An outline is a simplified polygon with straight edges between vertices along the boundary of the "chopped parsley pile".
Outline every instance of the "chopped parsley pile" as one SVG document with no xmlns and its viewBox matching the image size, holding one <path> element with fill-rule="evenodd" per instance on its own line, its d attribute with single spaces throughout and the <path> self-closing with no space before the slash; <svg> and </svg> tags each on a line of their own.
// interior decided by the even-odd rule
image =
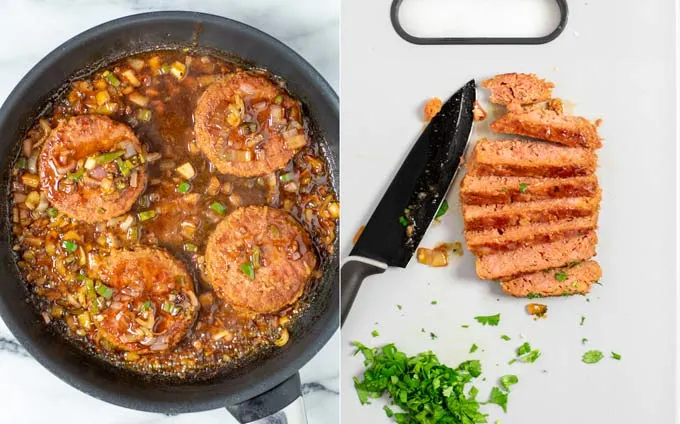
<svg viewBox="0 0 680 424">
<path fill-rule="evenodd" d="M 354 382 L 357 393 L 362 404 L 369 404 L 369 398 L 381 398 L 386 392 L 393 402 L 402 412 L 397 412 L 388 406 L 384 408 L 387 415 L 400 424 L 435 424 L 464 424 L 487 423 L 487 414 L 480 412 L 480 406 L 486 404 L 495 404 L 506 410 L 510 386 L 519 382 L 515 375 L 506 375 L 501 378 L 501 387 L 493 387 L 487 402 L 477 400 L 478 390 L 475 386 L 465 387 L 482 374 L 481 363 L 477 360 L 466 361 L 453 368 L 439 362 L 437 356 L 429 351 L 410 357 L 397 349 L 393 343 L 376 349 L 369 348 L 358 342 L 353 343 L 363 355 L 366 368 L 362 380 L 355 377 Z"/>
</svg>

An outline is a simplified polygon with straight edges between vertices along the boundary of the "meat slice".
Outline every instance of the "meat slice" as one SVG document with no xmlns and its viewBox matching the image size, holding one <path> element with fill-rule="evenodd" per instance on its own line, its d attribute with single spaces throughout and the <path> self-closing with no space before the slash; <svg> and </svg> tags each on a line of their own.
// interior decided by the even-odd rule
<svg viewBox="0 0 680 424">
<path fill-rule="evenodd" d="M 588 120 L 582 117 L 562 115 L 552 109 L 534 109 L 527 111 L 512 111 L 502 116 L 490 125 L 492 130 L 499 133 L 527 136 L 538 139 L 550 141 L 572 147 L 583 147 L 591 149 L 596 149 L 602 146 L 601 139 L 598 134 L 596 126 Z"/>
<path fill-rule="evenodd" d="M 595 175 L 581 177 L 565 178 L 506 177 L 500 176 L 475 176 L 468 173 L 462 180 L 460 192 L 461 203 L 472 205 L 497 204 L 517 202 L 525 202 L 568 197 L 593 197 L 599 190 L 598 181 Z"/>
<path fill-rule="evenodd" d="M 596 254 L 597 235 L 592 231 L 585 234 L 545 243 L 523 247 L 515 250 L 488 254 L 477 258 L 476 263 L 476 272 L 480 279 L 487 280 L 492 280 L 515 276 L 551 268 L 561 267 L 571 263 L 588 259 Z"/>
<path fill-rule="evenodd" d="M 489 89 L 491 92 L 490 99 L 491 103 L 506 105 L 514 104 L 519 105 L 523 105 L 536 103 L 550 99 L 552 95 L 553 83 L 538 78 L 535 74 L 508 73 L 498 75 L 482 82 L 482 87 Z"/>
<path fill-rule="evenodd" d="M 495 229 L 508 227 L 516 225 L 540 222 L 548 222 L 568 218 L 589 216 L 595 214 L 599 208 L 599 194 L 595 197 L 585 197 L 542 200 L 533 202 L 490 205 L 463 205 L 462 210 L 466 230 L 481 230 L 491 228 Z"/>
<path fill-rule="evenodd" d="M 597 155 L 589 149 L 563 146 L 547 143 L 517 140 L 497 140 L 481 139 L 477 143 L 472 153 L 468 173 L 476 176 L 485 175 L 508 176 L 543 177 L 553 177 L 566 178 L 570 177 L 592 175 L 597 167 Z"/>
<path fill-rule="evenodd" d="M 563 296 L 577 294 L 585 294 L 589 292 L 593 283 L 598 281 L 601 277 L 602 273 L 601 266 L 596 262 L 591 260 L 572 264 L 569 266 L 536 272 L 509 279 L 501 282 L 501 286 L 504 292 L 515 297 L 552 296 Z"/>
<path fill-rule="evenodd" d="M 547 222 L 516 226 L 505 229 L 488 229 L 477 231 L 466 231 L 465 236 L 468 249 L 476 255 L 482 255 L 491 253 L 495 251 L 502 251 L 513 250 L 533 244 L 545 243 L 562 238 L 577 236 L 597 228 L 597 214 L 585 217 L 567 219 L 551 222 Z"/>
</svg>

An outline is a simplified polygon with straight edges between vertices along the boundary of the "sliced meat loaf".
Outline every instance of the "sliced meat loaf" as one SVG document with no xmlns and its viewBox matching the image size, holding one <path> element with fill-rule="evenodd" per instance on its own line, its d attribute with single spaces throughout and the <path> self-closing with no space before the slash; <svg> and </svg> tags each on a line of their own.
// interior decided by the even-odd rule
<svg viewBox="0 0 680 424">
<path fill-rule="evenodd" d="M 498 229 L 489 229 L 478 231 L 465 231 L 465 237 L 468 249 L 476 255 L 489 254 L 496 251 L 504 251 L 513 250 L 530 245 L 550 242 L 562 238 L 571 237 L 586 233 L 597 228 L 597 214 L 586 217 L 566 219 L 553 222 L 514 226 L 504 230 Z"/>
<path fill-rule="evenodd" d="M 499 140 L 481 139 L 477 143 L 473 151 L 468 169 L 469 175 L 480 176 L 492 175 L 499 176 L 552 177 L 563 178 L 592 175 L 595 171 L 597 164 L 597 155 L 589 149 L 563 146 L 548 143 L 517 140 Z"/>
<path fill-rule="evenodd" d="M 550 100 L 554 84 L 538 78 L 535 74 L 507 73 L 494 76 L 496 77 L 482 81 L 482 87 L 489 89 L 491 92 L 489 99 L 491 103 L 506 105 L 514 104 L 519 105 L 531 104 L 543 101 Z"/>
<path fill-rule="evenodd" d="M 562 115 L 552 109 L 533 109 L 535 110 L 509 112 L 498 119 L 490 125 L 491 129 L 496 132 L 507 134 L 520 135 L 553 142 L 572 147 L 581 147 L 595 149 L 602 147 L 601 139 L 597 132 L 597 127 L 590 121 L 582 117 Z"/>
<path fill-rule="evenodd" d="M 496 229 L 531 223 L 556 221 L 561 219 L 568 218 L 589 216 L 598 213 L 600 197 L 599 193 L 594 197 L 560 198 L 521 203 L 482 205 L 462 205 L 463 218 L 466 230 Z"/>
<path fill-rule="evenodd" d="M 587 260 L 596 254 L 597 237 L 594 230 L 585 234 L 540 244 L 523 247 L 510 251 L 492 253 L 478 257 L 476 261 L 476 272 L 480 279 L 487 280 L 492 280 L 515 276 L 551 268 L 561 267 L 573 262 Z"/>
<path fill-rule="evenodd" d="M 602 271 L 600 265 L 596 262 L 591 260 L 589 261 L 581 262 L 564 267 L 551 269 L 540 271 L 501 281 L 501 286 L 504 292 L 515 297 L 554 296 L 563 296 L 577 294 L 585 294 L 589 292 L 593 283 L 598 281 L 602 275 Z"/>
<path fill-rule="evenodd" d="M 593 175 L 581 177 L 565 178 L 506 177 L 500 176 L 477 176 L 466 174 L 461 183 L 460 195 L 461 203 L 473 205 L 498 204 L 517 202 L 524 202 L 569 197 L 587 197 L 594 196 L 599 190 L 597 177 Z"/>
</svg>

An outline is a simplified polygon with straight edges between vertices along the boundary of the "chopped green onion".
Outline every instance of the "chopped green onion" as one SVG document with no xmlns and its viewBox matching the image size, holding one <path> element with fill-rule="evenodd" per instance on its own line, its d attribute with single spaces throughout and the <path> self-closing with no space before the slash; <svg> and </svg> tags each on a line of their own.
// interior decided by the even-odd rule
<svg viewBox="0 0 680 424">
<path fill-rule="evenodd" d="M 138 217 L 141 222 L 146 221 L 151 219 L 155 217 L 156 215 L 156 211 L 154 210 L 146 210 L 148 211 L 143 211 L 138 213 Z"/>
<path fill-rule="evenodd" d="M 198 246 L 194 245 L 196 244 L 189 243 L 185 243 L 184 246 L 184 250 L 188 252 L 196 253 L 198 250 Z"/>
<path fill-rule="evenodd" d="M 529 186 L 525 183 L 520 183 L 519 186 L 519 191 L 523 194 L 527 192 L 527 187 Z"/>
<path fill-rule="evenodd" d="M 124 155 L 125 154 L 125 150 L 116 150 L 118 151 L 114 151 L 101 154 L 95 157 L 95 159 L 96 163 L 100 165 L 109 163 Z"/>
<path fill-rule="evenodd" d="M 120 81 L 114 74 L 107 70 L 102 75 L 105 80 L 111 85 L 115 87 L 117 87 L 120 85 Z"/>
<path fill-rule="evenodd" d="M 143 312 L 148 310 L 151 309 L 151 302 L 147 300 L 141 305 L 140 310 Z"/>
<path fill-rule="evenodd" d="M 53 218 L 57 216 L 58 216 L 59 212 L 57 209 L 52 207 L 53 208 L 48 208 L 47 211 L 48 216 L 49 216 Z"/>
<path fill-rule="evenodd" d="M 90 301 L 90 311 L 95 315 L 99 313 L 99 306 L 97 302 L 96 303 L 97 298 L 96 294 L 93 280 L 87 278 L 84 280 L 87 291 L 88 298 Z"/>
<path fill-rule="evenodd" d="M 122 160 L 119 158 L 115 158 L 115 161 L 119 168 L 119 169 L 124 176 L 128 176 L 131 172 L 134 167 L 134 165 L 128 160 Z"/>
<path fill-rule="evenodd" d="M 554 276 L 556 280 L 562 282 L 566 280 L 567 278 L 567 274 L 563 271 L 557 272 Z"/>
<path fill-rule="evenodd" d="M 76 182 L 81 180 L 84 174 L 85 170 L 84 168 L 81 168 L 76 171 L 68 174 L 67 173 L 67 177 L 73 181 Z"/>
<path fill-rule="evenodd" d="M 280 105 L 281 104 L 283 100 L 283 96 L 281 95 L 277 95 L 274 100 L 274 103 L 278 105 Z"/>
<path fill-rule="evenodd" d="M 15 165 L 15 167 L 22 170 L 27 168 L 27 160 L 26 158 L 22 156 L 17 161 Z"/>
<path fill-rule="evenodd" d="M 248 262 L 243 264 L 240 266 L 240 269 L 249 279 L 254 280 L 255 278 L 255 272 L 254 267 L 252 262 Z"/>
<path fill-rule="evenodd" d="M 180 308 L 178 307 L 173 303 L 169 301 L 165 301 L 161 306 L 161 309 L 166 312 L 171 314 L 172 316 L 176 315 L 180 312 Z"/>
<path fill-rule="evenodd" d="M 98 294 L 108 300 L 109 298 L 110 300 L 113 295 L 113 290 L 107 286 L 101 283 L 97 283 L 95 286 L 95 289 Z"/>
<path fill-rule="evenodd" d="M 405 227 L 407 227 L 409 224 L 408 220 L 403 216 L 400 216 L 399 219 L 400 224 Z"/>
<path fill-rule="evenodd" d="M 64 240 L 62 243 L 62 247 L 71 253 L 75 252 L 78 248 L 77 242 L 76 244 L 75 242 L 68 240 Z"/>
<path fill-rule="evenodd" d="M 226 206 L 219 202 L 213 202 L 210 206 L 211 209 L 217 213 L 221 215 L 224 215 L 226 212 Z"/>
<path fill-rule="evenodd" d="M 164 63 L 161 67 L 161 74 L 166 74 L 170 72 L 170 65 L 166 63 Z"/>
<path fill-rule="evenodd" d="M 150 121 L 152 114 L 151 110 L 147 109 L 139 109 L 137 113 L 137 115 L 138 119 L 145 122 Z"/>
<path fill-rule="evenodd" d="M 279 177 L 281 182 L 288 182 L 294 179 L 295 174 L 294 172 L 290 172 L 285 174 L 284 174 Z"/>
<path fill-rule="evenodd" d="M 183 194 L 184 194 L 190 191 L 191 190 L 191 186 L 189 182 L 184 181 L 180 183 L 179 183 L 177 187 L 177 192 Z"/>
</svg>

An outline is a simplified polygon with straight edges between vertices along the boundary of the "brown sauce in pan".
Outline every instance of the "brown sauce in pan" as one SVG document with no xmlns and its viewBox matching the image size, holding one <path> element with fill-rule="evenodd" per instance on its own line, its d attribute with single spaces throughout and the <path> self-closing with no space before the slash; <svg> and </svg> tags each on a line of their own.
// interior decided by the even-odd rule
<svg viewBox="0 0 680 424">
<path fill-rule="evenodd" d="M 45 116 L 27 135 L 13 170 L 12 193 L 12 242 L 18 265 L 44 320 L 78 345 L 117 365 L 146 374 L 173 376 L 207 375 L 230 368 L 262 351 L 285 345 L 290 337 L 287 329 L 304 311 L 311 300 L 311 288 L 320 278 L 324 261 L 333 251 L 339 207 L 331 182 L 330 171 L 320 147 L 304 117 L 296 116 L 309 140 L 284 168 L 261 176 L 246 178 L 221 174 L 199 149 L 194 134 L 194 109 L 200 96 L 210 84 L 241 69 L 229 62 L 187 51 L 158 51 L 126 58 L 72 84 L 71 89 L 54 105 L 52 116 Z M 208 238 L 218 222 L 239 206 L 267 205 L 289 211 L 310 235 L 321 262 L 301 299 L 277 313 L 259 314 L 235 309 L 218 298 L 204 278 L 204 253 Z M 111 219 L 89 223 L 69 217 L 49 202 L 41 188 L 37 156 L 51 130 L 71 116 L 98 114 L 129 125 L 143 145 L 147 186 L 129 212 Z M 183 263 L 195 283 L 198 314 L 188 333 L 175 345 L 162 352 L 141 353 L 121 351 L 98 333 L 97 311 L 91 308 L 93 296 L 84 270 L 116 250 L 140 248 L 161 247 Z M 248 70 L 251 74 L 266 77 L 283 90 L 283 82 L 260 70 Z M 194 176 L 189 178 L 177 168 L 190 163 Z M 98 285 L 95 297 L 107 293 Z"/>
</svg>

